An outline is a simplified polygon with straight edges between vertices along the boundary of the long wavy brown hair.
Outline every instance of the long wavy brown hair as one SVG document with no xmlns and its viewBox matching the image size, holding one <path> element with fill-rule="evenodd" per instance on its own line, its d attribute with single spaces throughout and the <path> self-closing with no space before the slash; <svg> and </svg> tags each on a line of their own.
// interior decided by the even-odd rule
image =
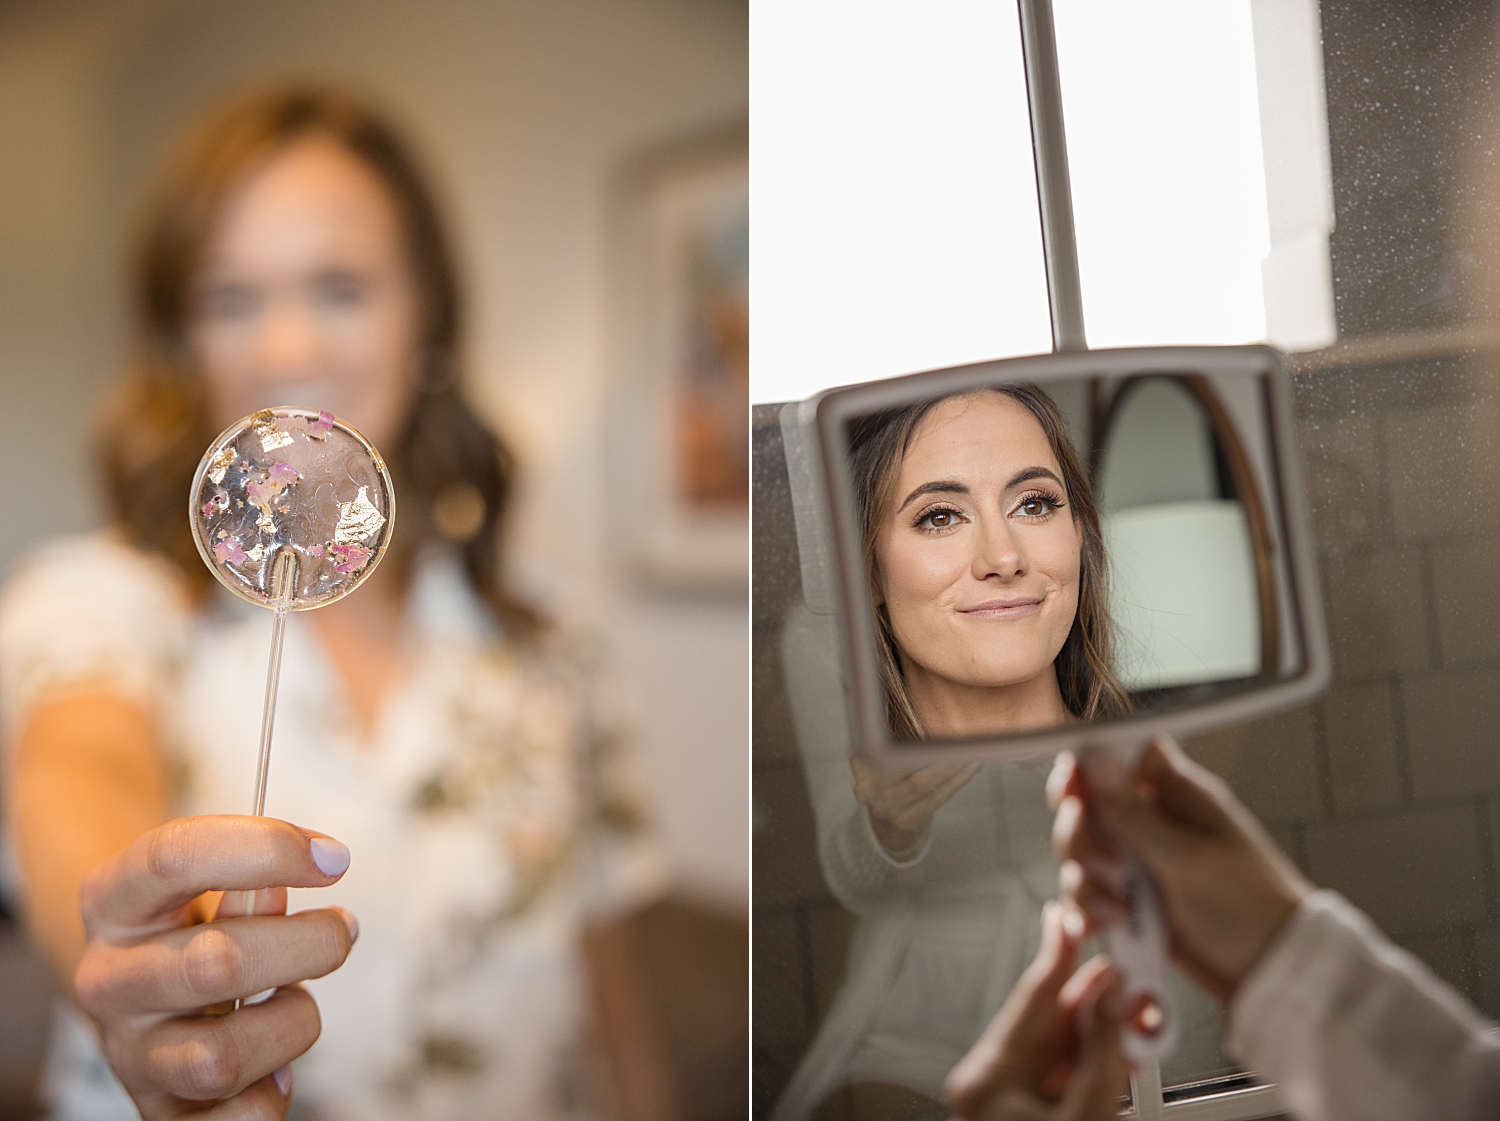
<svg viewBox="0 0 1500 1121">
<path fill-rule="evenodd" d="M 384 119 L 357 98 L 320 88 L 282 86 L 248 94 L 211 113 L 187 137 L 158 182 L 138 250 L 133 281 L 136 353 L 132 366 L 106 405 L 97 443 L 110 513 L 129 542 L 174 561 L 194 588 L 204 589 L 210 576 L 195 551 L 185 502 L 200 456 L 217 433 L 211 419 L 205 379 L 188 345 L 193 285 L 226 202 L 248 176 L 293 142 L 312 136 L 330 138 L 365 165 L 386 187 L 399 216 L 420 308 L 420 346 L 410 407 L 394 446 L 383 450 L 395 484 L 401 511 L 389 559 L 406 575 L 420 546 L 444 536 L 457 548 L 473 586 L 515 638 L 534 635 L 544 624 L 537 612 L 508 590 L 501 564 L 501 529 L 512 491 L 515 464 L 511 452 L 465 401 L 456 366 L 462 321 L 457 271 L 433 196 L 405 145 Z"/>
<path fill-rule="evenodd" d="M 877 604 L 877 657 L 892 735 L 899 739 L 922 739 L 924 734 L 903 673 L 901 655 L 880 589 L 875 543 L 893 499 L 901 464 L 922 421 L 940 402 L 987 391 L 1001 394 L 1023 406 L 1039 423 L 1060 466 L 1072 516 L 1082 527 L 1078 607 L 1071 629 L 1054 663 L 1064 705 L 1080 720 L 1105 719 L 1128 714 L 1131 700 L 1112 670 L 1113 625 L 1108 606 L 1107 565 L 1099 516 L 1089 477 L 1070 440 L 1063 417 L 1049 395 L 1034 385 L 1011 385 L 935 397 L 857 418 L 848 424 L 850 463 L 862 527 L 865 566 L 872 602 Z"/>
</svg>

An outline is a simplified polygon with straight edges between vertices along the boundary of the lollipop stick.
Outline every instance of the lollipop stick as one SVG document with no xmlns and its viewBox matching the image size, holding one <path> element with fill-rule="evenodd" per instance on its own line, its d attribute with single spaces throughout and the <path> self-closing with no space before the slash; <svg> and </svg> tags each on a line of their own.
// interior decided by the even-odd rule
<svg viewBox="0 0 1500 1121">
<path fill-rule="evenodd" d="M 284 547 L 277 554 L 274 561 L 273 594 L 272 604 L 275 613 L 265 692 L 258 764 L 258 775 L 254 805 L 252 812 L 254 816 L 263 816 L 269 764 L 286 622 L 291 598 L 295 591 L 298 563 L 295 551 Z"/>
<path fill-rule="evenodd" d="M 291 599 L 295 591 L 299 564 L 293 549 L 283 547 L 274 558 L 273 597 L 274 619 L 265 693 L 255 798 L 252 812 L 254 816 L 263 816 L 264 812 L 269 764 L 286 622 Z M 243 892 L 244 900 L 242 914 L 251 915 L 255 913 L 255 890 Z M 242 999 L 238 998 L 232 1004 L 236 1011 L 242 1006 Z"/>
</svg>

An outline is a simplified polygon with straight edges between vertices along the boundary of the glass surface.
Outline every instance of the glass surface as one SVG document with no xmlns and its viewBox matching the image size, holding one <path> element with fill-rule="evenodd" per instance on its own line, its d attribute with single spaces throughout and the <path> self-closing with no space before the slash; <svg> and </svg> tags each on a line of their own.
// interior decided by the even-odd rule
<svg viewBox="0 0 1500 1121">
<path fill-rule="evenodd" d="M 1293 358 L 1294 408 L 1334 658 L 1335 682 L 1325 698 L 1301 708 L 1187 740 L 1187 752 L 1222 776 L 1312 880 L 1345 895 L 1492 1019 L 1500 1013 L 1500 756 L 1492 748 L 1500 711 L 1500 306 L 1495 200 L 1500 199 L 1499 25 L 1493 5 L 1472 0 L 1436 6 L 1423 0 L 1321 0 L 1333 195 L 1332 276 L 1341 345 Z M 814 1060 L 869 946 L 902 920 L 899 905 L 850 897 L 825 870 L 839 835 L 827 826 L 826 792 L 853 781 L 836 769 L 843 701 L 837 676 L 809 679 L 802 635 L 834 624 L 799 558 L 779 409 L 756 410 L 754 472 L 754 974 L 755 1118 L 768 1117 L 801 1067 Z M 814 1103 L 814 1116 L 845 1121 L 941 1116 L 932 1099 L 845 1082 Z M 1236 1069 L 1217 1049 L 1221 1022 L 1206 999 L 1198 1023 L 1184 1023 L 1185 1046 L 1162 1073 L 1168 1088 Z M 1023 831 L 1013 817 L 974 820 L 972 845 L 995 846 Z M 941 897 L 918 878 L 903 889 L 909 907 Z M 972 1032 L 988 995 L 953 1005 Z M 1202 1085 L 1165 1092 L 1173 1101 L 1203 1093 Z M 1008 776 L 971 778 L 963 793 Z M 883 1081 L 906 1080 L 893 1065 Z M 935 1049 L 957 1044 L 934 1033 Z"/>
<path fill-rule="evenodd" d="M 799 400 L 833 385 L 994 357 L 1047 351 L 1051 341 L 1018 17 L 1014 4 L 966 0 L 917 7 L 768 0 L 751 5 L 752 112 L 752 302 L 751 401 Z"/>
<path fill-rule="evenodd" d="M 1127 5 L 1107 0 L 1054 0 L 1058 53 L 1087 336 L 1091 347 L 1200 343 L 1227 344 L 1265 340 L 1267 321 L 1262 265 L 1269 248 L 1266 174 L 1262 159 L 1262 125 L 1257 86 L 1255 32 L 1251 0 L 1141 0 Z"/>
<path fill-rule="evenodd" d="M 195 541 L 209 570 L 233 593 L 260 606 L 272 607 L 278 555 L 288 550 L 297 562 L 287 604 L 291 610 L 313 609 L 345 596 L 370 576 L 384 555 L 394 527 L 394 498 L 390 477 L 380 453 L 352 427 L 325 411 L 288 406 L 262 410 L 230 426 L 210 445 L 195 475 L 190 498 Z"/>
<path fill-rule="evenodd" d="M 798 547 L 794 472 L 788 470 L 780 409 L 760 407 L 754 424 L 754 741 L 755 1115 L 783 1121 L 812 1117 L 905 1118 L 940 1116 L 943 1077 L 978 1036 L 1036 950 L 1041 905 L 1056 894 L 1058 869 L 1050 847 L 1051 818 L 1043 795 L 1046 761 L 928 769 L 922 779 L 951 786 L 927 816 L 916 852 L 891 852 L 872 828 L 872 806 L 885 795 L 852 755 L 832 597 Z M 1182 1044 L 1164 1068 L 1164 1078 L 1183 1083 L 1234 1069 L 1218 1050 L 1222 1019 L 1213 1000 L 1176 974 L 1170 983 L 1182 1026 Z"/>
</svg>

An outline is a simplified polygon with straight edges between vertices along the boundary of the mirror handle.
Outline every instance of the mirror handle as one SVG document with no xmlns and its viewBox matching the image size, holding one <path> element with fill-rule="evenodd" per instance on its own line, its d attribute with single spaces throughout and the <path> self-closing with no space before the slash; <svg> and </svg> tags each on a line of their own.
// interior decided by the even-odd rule
<svg viewBox="0 0 1500 1121">
<path fill-rule="evenodd" d="M 1173 1052 L 1179 1032 L 1179 1016 L 1167 982 L 1169 942 L 1161 894 L 1151 873 L 1137 858 L 1127 856 L 1117 885 L 1129 908 L 1125 922 L 1101 929 L 1100 936 L 1104 949 L 1124 981 L 1125 1029 L 1120 1040 L 1125 1059 L 1137 1067 L 1159 1062 Z M 1129 749 L 1099 748 L 1081 751 L 1078 758 L 1092 788 L 1116 787 L 1133 769 L 1144 744 Z"/>
</svg>

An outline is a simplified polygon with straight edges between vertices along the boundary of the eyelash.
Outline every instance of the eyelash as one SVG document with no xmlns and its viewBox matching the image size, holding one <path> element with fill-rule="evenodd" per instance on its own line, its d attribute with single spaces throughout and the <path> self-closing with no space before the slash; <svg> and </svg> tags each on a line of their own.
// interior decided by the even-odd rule
<svg viewBox="0 0 1500 1121">
<path fill-rule="evenodd" d="M 913 525 L 919 531 L 931 534 L 943 534 L 956 527 L 952 525 L 939 527 L 924 524 L 935 515 L 944 514 L 952 515 L 956 519 L 962 519 L 964 516 L 962 511 L 950 505 L 937 505 L 921 510 L 914 520 Z"/>
<path fill-rule="evenodd" d="M 1012 508 L 1012 515 L 1030 503 L 1039 502 L 1048 507 L 1044 513 L 1033 515 L 1021 515 L 1027 520 L 1037 522 L 1045 521 L 1066 505 L 1059 495 L 1045 490 L 1033 490 L 1020 497 Z M 923 524 L 936 515 L 947 514 L 957 519 L 967 520 L 962 511 L 951 505 L 936 505 L 920 511 L 913 521 L 913 528 L 925 533 L 937 535 L 946 533 L 956 527 L 952 525 L 939 527 Z"/>
<path fill-rule="evenodd" d="M 1023 495 L 1015 504 L 1012 509 L 1013 513 L 1022 507 L 1034 502 L 1041 502 L 1048 507 L 1045 513 L 1037 515 L 1024 515 L 1028 520 L 1039 521 L 1046 520 L 1066 505 L 1060 496 L 1050 491 L 1038 489 Z"/>
</svg>

